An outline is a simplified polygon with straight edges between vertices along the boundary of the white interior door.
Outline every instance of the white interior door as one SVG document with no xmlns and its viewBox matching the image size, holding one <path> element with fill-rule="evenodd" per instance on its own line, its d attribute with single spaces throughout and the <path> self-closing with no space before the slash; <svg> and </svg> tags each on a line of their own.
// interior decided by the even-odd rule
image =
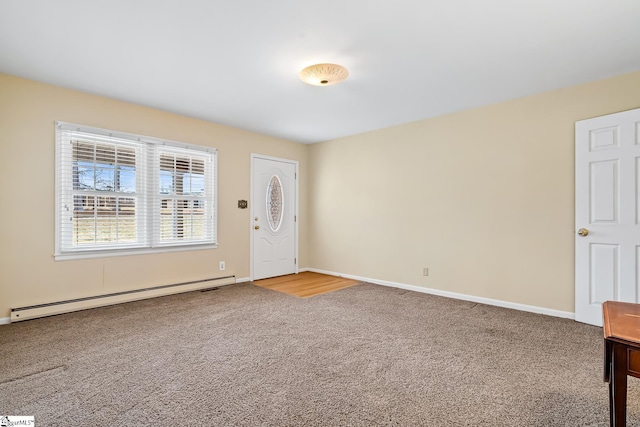
<svg viewBox="0 0 640 427">
<path fill-rule="evenodd" d="M 297 273 L 297 166 L 297 162 L 256 155 L 252 155 L 252 198 L 251 202 L 252 262 L 252 280 Z"/>
<path fill-rule="evenodd" d="M 576 122 L 576 171 L 576 177 L 575 304 L 576 321 L 602 326 L 602 302 L 609 300 L 638 303 L 638 271 L 640 252 L 640 199 L 638 195 L 640 180 L 640 109 L 623 112 Z"/>
</svg>

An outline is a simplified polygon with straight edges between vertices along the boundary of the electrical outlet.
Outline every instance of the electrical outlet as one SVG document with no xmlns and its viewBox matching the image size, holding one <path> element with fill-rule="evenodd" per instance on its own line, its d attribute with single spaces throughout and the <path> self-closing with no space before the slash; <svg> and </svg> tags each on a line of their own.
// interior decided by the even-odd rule
<svg viewBox="0 0 640 427">
<path fill-rule="evenodd" d="M 423 270 L 423 276 L 428 276 L 429 274 L 429 269 L 426 267 L 424 267 Z"/>
<path fill-rule="evenodd" d="M 220 261 L 219 264 L 219 270 L 221 271 L 225 270 L 226 267 L 225 262 L 226 261 Z"/>
</svg>

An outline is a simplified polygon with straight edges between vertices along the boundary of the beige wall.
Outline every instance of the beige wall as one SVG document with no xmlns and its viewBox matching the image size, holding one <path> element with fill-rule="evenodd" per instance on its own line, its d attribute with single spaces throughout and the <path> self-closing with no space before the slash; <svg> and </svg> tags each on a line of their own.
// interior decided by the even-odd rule
<svg viewBox="0 0 640 427">
<path fill-rule="evenodd" d="M 238 210 L 237 199 L 249 199 L 250 156 L 253 152 L 300 161 L 300 267 L 309 267 L 564 311 L 573 312 L 574 166 L 574 121 L 640 107 L 640 72 L 597 82 L 319 144 L 307 146 L 165 112 L 0 74 L 0 179 L 3 184 L 0 201 L 0 318 L 9 316 L 9 307 L 13 307 L 218 276 L 217 261 L 226 260 L 226 274 L 249 277 L 249 210 Z M 65 121 L 216 147 L 219 151 L 219 249 L 209 250 L 54 262 L 54 120 Z M 422 267 L 430 268 L 430 276 L 422 277 Z"/>
<path fill-rule="evenodd" d="M 310 177 L 310 265 L 320 269 L 569 312 L 574 312 L 574 124 L 578 120 L 640 107 L 640 72 L 610 79 L 314 145 L 310 147 L 311 170 Z M 429 267 L 430 276 L 422 277 L 423 267 Z"/>
<path fill-rule="evenodd" d="M 240 278 L 249 276 L 249 209 L 237 209 L 237 199 L 250 199 L 250 153 L 257 153 L 300 161 L 300 267 L 308 266 L 307 234 L 308 230 L 307 214 L 308 146 L 126 103 L 0 74 L 0 180 L 3 184 L 0 196 L 0 317 L 9 317 L 9 308 L 159 285 L 233 274 Z M 215 147 L 219 150 L 218 223 L 219 245 L 218 249 L 81 260 L 54 261 L 54 124 L 55 119 L 63 121 Z M 218 272 L 219 260 L 226 260 L 226 271 Z"/>
</svg>

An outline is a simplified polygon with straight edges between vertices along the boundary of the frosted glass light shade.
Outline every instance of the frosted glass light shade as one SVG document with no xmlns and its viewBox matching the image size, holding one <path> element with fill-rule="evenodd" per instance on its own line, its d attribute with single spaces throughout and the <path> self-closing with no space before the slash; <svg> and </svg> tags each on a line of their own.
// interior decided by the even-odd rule
<svg viewBox="0 0 640 427">
<path fill-rule="evenodd" d="M 300 71 L 299 76 L 302 81 L 308 84 L 316 86 L 327 86 L 339 83 L 347 78 L 349 74 L 347 69 L 341 65 L 326 63 L 322 63 L 309 66 Z"/>
</svg>

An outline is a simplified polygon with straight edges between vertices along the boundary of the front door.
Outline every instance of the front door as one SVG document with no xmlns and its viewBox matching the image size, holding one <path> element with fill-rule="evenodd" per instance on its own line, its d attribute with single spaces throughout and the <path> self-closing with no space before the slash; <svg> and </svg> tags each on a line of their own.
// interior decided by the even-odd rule
<svg viewBox="0 0 640 427">
<path fill-rule="evenodd" d="M 252 254 L 252 280 L 297 273 L 297 229 L 296 225 L 297 217 L 297 162 L 256 155 L 252 155 L 252 189 L 251 210 Z"/>
<path fill-rule="evenodd" d="M 576 183 L 575 294 L 575 315 L 577 321 L 602 326 L 602 303 L 608 300 L 639 303 L 638 282 L 640 251 L 640 200 L 638 196 L 640 185 L 640 109 L 575 122 Z"/>
</svg>

